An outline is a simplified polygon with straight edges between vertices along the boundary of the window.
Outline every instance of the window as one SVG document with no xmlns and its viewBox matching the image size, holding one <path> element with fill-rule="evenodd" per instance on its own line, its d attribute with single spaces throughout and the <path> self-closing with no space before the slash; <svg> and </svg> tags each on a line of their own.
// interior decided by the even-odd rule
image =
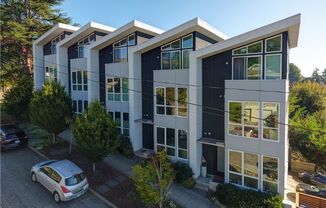
<svg viewBox="0 0 326 208">
<path fill-rule="evenodd" d="M 87 71 L 85 70 L 81 70 L 79 71 L 72 71 L 71 75 L 72 79 L 72 90 L 75 91 L 87 91 L 88 89 L 88 82 Z"/>
<path fill-rule="evenodd" d="M 178 157 L 184 159 L 188 159 L 188 146 L 187 131 L 183 130 L 178 130 Z"/>
<path fill-rule="evenodd" d="M 229 102 L 229 114 L 228 112 L 229 118 L 229 134 L 240 136 L 242 136 L 242 103 L 240 102 Z"/>
<path fill-rule="evenodd" d="M 282 37 L 283 36 L 279 35 L 271 38 L 266 39 L 265 42 L 266 47 L 265 51 L 268 52 L 281 52 L 282 48 Z"/>
<path fill-rule="evenodd" d="M 81 114 L 88 106 L 88 101 L 86 100 L 72 100 L 72 104 L 73 112 L 76 114 Z"/>
<path fill-rule="evenodd" d="M 164 87 L 160 87 L 156 88 L 156 114 L 167 115 L 177 115 L 181 117 L 186 117 L 187 115 L 187 105 L 188 103 L 187 98 L 188 100 L 187 93 L 187 88 L 176 88 L 170 87 L 162 88 Z M 177 101 L 178 106 L 176 109 L 176 99 Z M 175 111 L 178 110 L 178 112 Z"/>
<path fill-rule="evenodd" d="M 189 67 L 189 54 L 190 52 L 193 48 L 193 35 L 191 34 L 179 39 L 162 46 L 161 49 L 161 69 L 188 69 Z"/>
<path fill-rule="evenodd" d="M 111 112 L 109 111 L 108 113 L 112 120 L 116 122 L 117 126 L 117 128 L 118 132 L 122 135 L 129 136 L 129 113 L 123 112 Z"/>
<path fill-rule="evenodd" d="M 50 51 L 51 49 L 51 54 L 56 54 L 56 47 L 57 43 L 65 38 L 65 34 L 63 33 L 61 33 L 61 34 L 57 36 L 57 37 L 52 40 L 51 39 Z"/>
<path fill-rule="evenodd" d="M 262 53 L 262 43 L 264 42 L 260 41 L 255 43 L 236 49 L 232 51 L 233 55 L 242 55 L 258 53 Z"/>
<path fill-rule="evenodd" d="M 250 80 L 257 80 L 261 79 L 261 56 L 253 56 L 251 57 L 247 57 L 247 79 Z"/>
<path fill-rule="evenodd" d="M 107 78 L 107 97 L 108 101 L 128 101 L 129 99 L 128 79 L 129 78 Z"/>
<path fill-rule="evenodd" d="M 281 79 L 281 54 L 275 54 L 271 55 L 266 55 L 265 58 L 265 79 Z"/>
<path fill-rule="evenodd" d="M 87 45 L 88 45 L 96 40 L 96 37 L 94 33 L 91 34 L 79 41 L 78 42 L 78 58 L 85 58 L 87 54 L 87 50 L 86 52 L 87 48 L 88 50 Z"/>
<path fill-rule="evenodd" d="M 55 182 L 59 183 L 60 182 L 62 178 L 57 172 L 53 170 L 51 176 L 51 177 Z"/>
<path fill-rule="evenodd" d="M 183 160 L 188 159 L 188 146 L 187 131 L 183 130 L 176 130 L 171 128 L 157 127 L 156 128 L 156 139 L 157 151 L 166 150 L 166 151 L 169 156 L 176 157 Z M 176 136 L 176 131 L 177 133 L 177 139 Z"/>
<path fill-rule="evenodd" d="M 244 102 L 244 111 L 243 115 L 244 125 L 244 136 L 248 137 L 249 138 L 258 138 L 258 131 L 259 125 L 258 127 L 259 119 L 259 103 L 257 102 Z"/>
<path fill-rule="evenodd" d="M 263 156 L 263 191 L 271 192 L 275 193 L 278 192 L 278 159 L 273 157 L 265 156 Z"/>
<path fill-rule="evenodd" d="M 51 66 L 47 66 L 45 69 L 45 81 L 48 82 L 57 81 L 57 69 L 56 65 L 49 65 Z"/>
<path fill-rule="evenodd" d="M 120 40 L 113 44 L 113 51 L 114 63 L 120 63 L 127 62 L 128 60 L 128 47 L 136 44 L 136 37 L 134 33 Z"/>
<path fill-rule="evenodd" d="M 40 169 L 41 171 L 42 172 L 46 175 L 50 177 L 51 177 L 51 175 L 53 171 L 50 167 L 44 167 Z"/>
<path fill-rule="evenodd" d="M 232 71 L 233 80 L 242 80 L 246 79 L 246 76 L 245 57 L 234 57 L 233 60 L 233 73 Z"/>
<path fill-rule="evenodd" d="M 230 150 L 229 153 L 229 182 L 235 184 L 247 187 L 249 188 L 258 189 L 258 172 L 259 168 L 258 167 L 259 163 L 257 154 L 248 153 L 244 152 Z"/>
<path fill-rule="evenodd" d="M 187 88 L 178 88 L 178 116 L 185 117 L 187 117 L 187 103 L 188 105 L 187 100 L 188 100 L 187 95 Z"/>
<path fill-rule="evenodd" d="M 263 103 L 263 138 L 265 139 L 274 140 L 278 140 L 279 136 L 278 137 L 279 124 L 278 126 L 279 110 L 279 104 L 277 103 Z"/>
</svg>

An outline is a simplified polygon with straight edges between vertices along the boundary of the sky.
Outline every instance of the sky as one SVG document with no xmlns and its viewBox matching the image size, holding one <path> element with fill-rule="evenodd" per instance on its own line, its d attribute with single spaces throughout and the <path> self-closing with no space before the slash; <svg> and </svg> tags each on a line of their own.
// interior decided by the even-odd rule
<svg viewBox="0 0 326 208">
<path fill-rule="evenodd" d="M 314 68 L 318 67 L 321 71 L 326 68 L 326 0 L 159 0 L 66 0 L 59 8 L 70 17 L 72 17 L 72 22 L 80 24 L 82 26 L 90 21 L 93 21 L 117 28 L 135 19 L 164 30 L 168 30 L 196 17 L 200 17 L 229 37 L 235 36 L 248 31 L 296 14 L 301 13 L 301 24 L 300 28 L 298 46 L 290 50 L 290 62 L 295 64 L 301 69 L 303 76 L 310 76 Z"/>
</svg>

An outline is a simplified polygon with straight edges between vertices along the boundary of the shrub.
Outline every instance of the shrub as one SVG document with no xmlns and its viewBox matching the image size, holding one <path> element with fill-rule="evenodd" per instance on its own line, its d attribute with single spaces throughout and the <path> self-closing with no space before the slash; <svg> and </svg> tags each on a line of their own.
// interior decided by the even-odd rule
<svg viewBox="0 0 326 208">
<path fill-rule="evenodd" d="M 193 172 L 191 168 L 186 164 L 181 162 L 178 162 L 174 164 L 175 176 L 175 181 L 179 183 L 181 183 L 185 180 L 192 177 L 193 176 Z"/>
<path fill-rule="evenodd" d="M 121 134 L 121 139 L 119 148 L 118 149 L 118 150 L 120 153 L 121 154 L 128 158 L 132 158 L 134 155 L 133 146 L 132 148 L 132 143 L 130 142 L 130 138 L 126 136 L 122 135 Z"/>
<path fill-rule="evenodd" d="M 221 184 L 217 186 L 216 193 L 216 197 L 220 203 L 224 204 L 225 205 L 230 208 L 234 208 L 238 207 L 247 208 L 259 207 L 260 208 L 281 208 L 282 206 L 282 199 L 281 195 L 262 192 L 249 189 L 241 189 L 231 184 Z"/>
<path fill-rule="evenodd" d="M 196 183 L 195 179 L 191 177 L 190 177 L 186 179 L 181 182 L 181 183 L 184 187 L 189 189 L 193 188 Z"/>
</svg>

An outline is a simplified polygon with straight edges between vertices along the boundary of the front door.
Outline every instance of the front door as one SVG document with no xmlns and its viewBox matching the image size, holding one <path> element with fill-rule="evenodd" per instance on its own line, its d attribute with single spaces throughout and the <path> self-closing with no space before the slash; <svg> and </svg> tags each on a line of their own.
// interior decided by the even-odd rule
<svg viewBox="0 0 326 208">
<path fill-rule="evenodd" d="M 202 144 L 202 154 L 205 158 L 207 163 L 207 173 L 212 175 L 216 175 L 217 171 L 217 147 L 212 145 Z"/>
<path fill-rule="evenodd" d="M 143 144 L 143 148 L 150 149 L 150 150 L 154 150 L 154 142 L 153 125 L 151 124 L 143 124 L 142 128 L 143 134 L 142 138 L 143 140 L 142 139 Z"/>
</svg>

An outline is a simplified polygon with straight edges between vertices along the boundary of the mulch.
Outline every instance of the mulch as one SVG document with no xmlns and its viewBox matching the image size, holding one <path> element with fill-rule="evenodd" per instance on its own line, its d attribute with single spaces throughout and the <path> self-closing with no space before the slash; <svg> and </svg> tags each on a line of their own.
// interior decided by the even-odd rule
<svg viewBox="0 0 326 208">
<path fill-rule="evenodd" d="M 90 187 L 95 190 L 110 201 L 119 207 L 124 208 L 138 208 L 145 207 L 141 202 L 135 188 L 133 181 L 129 177 L 113 168 L 103 162 L 96 163 L 96 172 L 93 172 L 92 167 L 92 163 L 84 156 L 75 149 L 73 149 L 71 154 L 69 154 L 69 144 L 66 142 L 62 142 L 50 146 L 43 149 L 41 152 L 51 159 L 55 159 L 59 160 L 63 159 L 67 159 L 72 161 L 80 167 L 86 174 Z M 105 192 L 98 190 L 103 190 L 103 185 L 105 189 Z"/>
</svg>

